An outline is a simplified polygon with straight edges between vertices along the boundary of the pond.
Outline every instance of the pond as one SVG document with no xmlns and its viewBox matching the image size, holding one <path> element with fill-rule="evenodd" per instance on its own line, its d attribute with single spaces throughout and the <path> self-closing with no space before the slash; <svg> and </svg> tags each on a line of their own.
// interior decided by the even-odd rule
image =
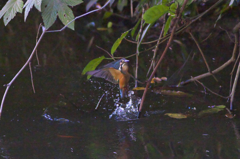
<svg viewBox="0 0 240 159">
<path fill-rule="evenodd" d="M 89 61 L 103 55 L 109 58 L 107 54 L 98 47 L 109 51 L 116 40 L 128 28 L 123 21 L 119 21 L 114 28 L 102 31 L 97 29 L 106 26 L 105 22 L 100 21 L 102 14 L 98 13 L 81 19 L 76 22 L 76 31 L 66 30 L 60 33 L 46 34 L 38 48 L 39 66 L 35 56 L 31 63 L 35 92 L 33 93 L 29 68 L 25 68 L 10 88 L 6 98 L 0 123 L 0 158 L 60 158 L 125 158 L 240 158 L 239 150 L 240 146 L 239 126 L 240 122 L 238 113 L 239 99 L 238 86 L 234 104 L 235 118 L 231 119 L 225 117 L 226 111 L 225 109 L 216 113 L 205 113 L 198 115 L 202 111 L 207 110 L 216 105 L 224 105 L 229 108 L 229 103 L 226 99 L 213 95 L 199 84 L 193 82 L 181 88 L 167 88 L 174 92 L 179 91 L 186 93 L 185 95 L 163 94 L 158 87 L 151 87 L 146 97 L 141 118 L 137 118 L 138 113 L 136 109 L 139 105 L 143 91 L 129 91 L 129 97 L 125 99 L 120 99 L 118 86 L 98 78 L 92 78 L 88 81 L 86 76 L 81 75 L 82 71 Z M 23 65 L 34 47 L 38 25 L 42 20 L 38 17 L 38 13 L 34 13 L 27 22 L 23 24 L 23 16 L 19 15 L 5 28 L 1 19 L 0 30 L 0 56 L 1 60 L 0 67 L 0 83 L 2 87 L 0 92 L 3 96 L 5 89 L 3 85 L 9 82 Z M 184 43 L 185 50 L 176 40 L 172 45 L 158 72 L 159 77 L 168 77 L 169 81 L 176 84 L 181 80 L 185 80 L 208 71 L 194 42 L 188 39 L 188 35 L 179 35 L 174 39 Z M 233 45 L 227 34 L 220 29 L 216 29 L 217 33 L 205 43 L 201 45 L 211 68 L 214 69 L 228 60 L 231 56 Z M 231 68 L 227 68 L 216 75 L 218 82 L 211 76 L 200 81 L 214 91 L 226 96 L 228 95 Z M 146 80 L 146 73 L 151 61 L 152 51 L 140 54 L 139 78 L 142 82 Z M 115 55 L 122 57 L 135 53 L 136 45 L 123 40 L 123 42 Z M 223 18 L 219 25 L 230 31 L 236 23 L 232 16 Z M 192 57 L 187 64 L 186 68 L 175 74 L 184 63 L 183 55 L 184 50 Z M 165 113 L 177 113 L 186 115 L 186 118 L 180 119 L 171 118 Z M 134 74 L 135 56 L 130 59 L 130 73 Z M 207 27 L 199 31 L 205 36 L 211 32 Z M 62 26 L 59 20 L 53 28 L 58 28 Z M 134 88 L 134 80 L 130 79 L 130 88 Z M 152 45 L 141 46 L 142 51 Z M 226 20 L 232 21 L 232 25 L 226 24 Z M 105 60 L 100 66 L 112 61 Z M 165 45 L 158 50 L 163 51 Z M 225 52 L 224 56 L 218 56 Z M 98 110 L 94 109 L 98 104 Z"/>
</svg>

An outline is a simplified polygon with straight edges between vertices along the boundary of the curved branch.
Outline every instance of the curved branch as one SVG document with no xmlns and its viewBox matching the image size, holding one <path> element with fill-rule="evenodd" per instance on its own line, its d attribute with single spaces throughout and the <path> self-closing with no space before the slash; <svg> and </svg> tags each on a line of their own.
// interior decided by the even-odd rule
<svg viewBox="0 0 240 159">
<path fill-rule="evenodd" d="M 178 15 L 176 19 L 173 27 L 172 32 L 169 39 L 167 44 L 161 56 L 152 73 L 147 82 L 147 84 L 144 91 L 141 102 L 139 109 L 139 112 L 138 117 L 142 116 L 141 115 L 141 112 L 143 105 L 146 95 L 148 88 L 152 79 L 160 64 L 168 50 L 171 43 L 173 39 L 174 34 L 179 20 L 184 9 L 188 1 L 189 0 L 184 0 L 184 2 Z"/>
<path fill-rule="evenodd" d="M 0 113 L 0 117 L 1 117 L 3 105 L 7 94 L 9 89 L 12 84 L 20 74 L 25 68 L 31 60 L 40 42 L 42 38 L 46 32 L 46 31 L 45 27 L 42 27 L 42 33 L 33 50 L 31 54 L 28 59 L 22 67 L 18 72 L 8 84 L 6 84 L 6 89 L 1 102 Z"/>
</svg>

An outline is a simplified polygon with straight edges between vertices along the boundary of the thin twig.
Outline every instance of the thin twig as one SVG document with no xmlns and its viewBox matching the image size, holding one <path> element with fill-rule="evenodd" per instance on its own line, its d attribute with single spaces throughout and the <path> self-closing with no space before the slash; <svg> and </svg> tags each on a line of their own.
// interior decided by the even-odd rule
<svg viewBox="0 0 240 159">
<path fill-rule="evenodd" d="M 235 61 L 235 58 L 238 46 L 238 40 L 239 42 L 238 38 L 239 34 L 238 32 L 234 32 L 235 39 L 235 43 L 234 48 L 232 53 L 232 57 L 226 62 L 222 65 L 216 69 L 212 71 L 212 74 L 215 74 L 217 73 L 226 67 L 230 64 Z M 197 80 L 207 77 L 211 75 L 211 73 L 207 72 L 207 73 L 202 74 L 195 77 L 191 79 L 189 79 L 180 83 L 180 85 L 184 85 L 188 83 L 192 82 L 192 81 L 197 79 Z M 239 22 L 235 27 L 236 27 L 238 24 L 240 28 L 240 26 L 239 24 L 240 24 Z"/>
<path fill-rule="evenodd" d="M 186 29 L 195 22 L 201 18 L 211 10 L 213 9 L 222 2 L 224 1 L 222 0 L 220 0 L 218 1 L 208 9 L 202 13 L 198 15 L 195 19 L 189 20 L 191 21 L 187 24 L 180 27 L 175 33 L 176 34 L 180 33 Z M 168 34 L 165 36 L 161 39 L 160 38 L 161 42 L 160 44 L 165 41 L 169 39 L 170 35 L 171 34 Z M 148 42 L 143 42 L 140 44 L 149 44 L 154 43 L 158 41 L 158 39 Z M 126 40 L 132 43 L 136 43 L 135 44 L 138 42 L 134 41 L 124 38 Z"/>
<path fill-rule="evenodd" d="M 227 30 L 221 27 L 218 27 L 223 30 L 227 33 L 228 38 L 229 36 L 230 41 L 234 43 L 234 42 L 230 36 Z"/>
<path fill-rule="evenodd" d="M 31 62 L 29 62 L 29 67 L 31 79 L 32 87 L 34 93 L 35 93 L 35 89 L 33 79 L 32 70 L 31 66 Z"/>
<path fill-rule="evenodd" d="M 225 99 L 229 98 L 229 96 L 226 96 L 226 97 L 219 94 L 213 91 L 207 87 L 201 82 L 200 81 L 195 79 L 194 81 L 198 83 L 204 87 L 204 89 L 208 90 L 210 92 L 215 95 Z M 193 78 L 193 77 L 192 76 L 192 78 Z"/>
<path fill-rule="evenodd" d="M 160 42 L 161 37 L 162 37 L 165 25 L 166 24 L 163 24 L 162 29 L 159 36 L 159 40 L 158 40 L 155 48 L 154 51 L 153 57 L 148 71 L 146 77 L 147 77 L 152 67 L 153 69 L 155 66 L 155 61 L 156 55 L 158 48 L 158 46 Z"/>
<path fill-rule="evenodd" d="M 102 99 L 105 94 L 106 93 L 104 93 L 99 100 L 95 108 L 95 110 L 97 110 L 100 103 Z"/>
<path fill-rule="evenodd" d="M 212 34 L 211 32 L 205 39 L 201 41 L 201 43 L 205 42 L 208 38 L 209 39 Z"/>
<path fill-rule="evenodd" d="M 140 24 L 139 35 L 137 40 L 136 53 L 136 60 L 135 75 L 135 79 L 137 79 L 138 77 L 138 73 L 139 59 L 139 49 L 140 41 L 140 37 L 144 35 L 142 33 L 143 25 L 143 21 L 144 7 L 142 9 L 141 26 Z M 135 80 L 135 87 L 137 87 L 137 81 Z"/>
<path fill-rule="evenodd" d="M 237 84 L 240 71 L 240 61 L 238 67 L 236 74 L 232 89 L 230 101 L 230 110 L 232 110 L 233 106 L 233 102 L 236 89 Z"/>
<path fill-rule="evenodd" d="M 133 16 L 133 0 L 131 0 L 130 3 L 131 16 L 132 18 Z"/>
<path fill-rule="evenodd" d="M 41 22 L 38 28 L 36 39 L 36 43 L 37 43 L 40 30 L 40 29 L 42 26 Z M 40 64 L 38 56 L 37 50 L 36 48 L 36 52 L 35 55 L 36 53 L 36 58 L 39 66 Z"/>
<path fill-rule="evenodd" d="M 45 27 L 42 27 L 42 33 L 33 50 L 30 56 L 26 62 L 18 72 L 13 78 L 6 86 L 6 89 L 2 99 L 0 110 L 0 117 L 1 117 L 3 105 L 8 91 L 10 87 L 12 84 L 24 69 L 28 64 L 31 60 L 40 42 L 42 38 L 46 32 Z"/>
<path fill-rule="evenodd" d="M 177 25 L 178 22 L 185 7 L 188 1 L 189 0 L 185 0 L 178 15 L 177 16 L 177 17 L 174 24 L 171 35 L 170 36 L 169 40 L 159 60 L 150 77 L 149 78 L 143 94 L 140 106 L 139 108 L 139 112 L 138 117 L 140 117 L 141 113 L 141 112 L 143 105 L 146 95 L 148 88 L 153 77 L 158 68 L 158 67 L 163 59 L 167 51 L 168 50 L 171 43 L 173 39 L 174 33 L 176 29 Z"/>
<path fill-rule="evenodd" d="M 79 16 L 76 17 L 68 23 L 63 27 L 61 29 L 57 30 L 52 30 L 46 31 L 46 33 L 59 32 L 60 32 L 67 28 L 69 24 L 70 24 L 76 20 L 80 18 L 90 14 L 94 12 L 96 12 L 103 9 L 104 8 L 109 4 L 111 0 L 108 0 L 102 7 L 88 12 Z"/>
<path fill-rule="evenodd" d="M 115 61 L 114 57 L 107 51 L 104 49 L 96 45 L 96 47 L 107 53 L 111 58 Z"/>
<path fill-rule="evenodd" d="M 230 84 L 229 95 L 231 93 L 232 89 L 232 84 L 233 80 L 232 82 L 233 78 L 233 73 L 238 62 L 240 57 L 240 48 L 239 46 L 239 51 L 238 56 L 235 62 L 232 70 L 230 74 L 231 76 L 230 80 Z"/>
<path fill-rule="evenodd" d="M 218 82 L 217 78 L 213 75 L 208 64 L 206 59 L 200 46 L 197 41 L 193 35 L 189 30 L 188 32 L 194 41 L 198 48 L 201 54 L 207 68 L 209 73 L 211 73 L 214 79 Z"/>
</svg>

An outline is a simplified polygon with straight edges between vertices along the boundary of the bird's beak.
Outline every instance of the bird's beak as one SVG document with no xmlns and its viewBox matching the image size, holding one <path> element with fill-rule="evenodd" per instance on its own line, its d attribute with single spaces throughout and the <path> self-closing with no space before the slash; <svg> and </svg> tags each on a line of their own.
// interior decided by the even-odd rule
<svg viewBox="0 0 240 159">
<path fill-rule="evenodd" d="M 125 59 L 124 62 L 128 62 L 130 61 Z"/>
</svg>

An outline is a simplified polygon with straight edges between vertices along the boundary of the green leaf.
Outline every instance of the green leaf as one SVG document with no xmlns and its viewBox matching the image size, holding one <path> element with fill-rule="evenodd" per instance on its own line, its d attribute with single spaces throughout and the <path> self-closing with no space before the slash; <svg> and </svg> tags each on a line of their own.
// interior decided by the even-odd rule
<svg viewBox="0 0 240 159">
<path fill-rule="evenodd" d="M 177 8 L 178 8 L 178 3 L 176 2 L 174 3 L 172 3 L 170 7 L 170 13 L 169 11 L 170 15 L 175 16 Z"/>
<path fill-rule="evenodd" d="M 184 0 L 176 0 L 176 3 L 179 3 L 180 6 L 182 6 L 184 2 Z M 191 4 L 193 1 L 194 0 L 188 0 L 187 5 L 187 6 Z"/>
<path fill-rule="evenodd" d="M 170 27 L 171 22 L 173 18 L 172 16 L 169 16 L 166 23 L 164 27 L 164 37 L 166 35 Z"/>
<path fill-rule="evenodd" d="M 95 70 L 97 66 L 101 63 L 103 59 L 106 59 L 104 58 L 106 57 L 102 56 L 98 58 L 96 58 L 94 59 L 89 62 L 85 67 L 82 72 L 82 75 L 86 74 L 86 72 Z M 88 75 L 87 78 L 88 79 L 92 76 L 90 75 Z"/>
<path fill-rule="evenodd" d="M 69 6 L 62 4 L 64 5 L 59 6 L 58 10 L 58 14 L 59 18 L 62 22 L 65 26 L 66 25 L 75 18 L 74 17 L 72 10 L 68 7 Z M 73 30 L 74 30 L 74 24 L 75 22 L 74 21 L 68 25 L 69 28 Z"/>
<path fill-rule="evenodd" d="M 224 110 L 226 106 L 222 105 L 218 105 L 220 106 L 214 106 L 213 108 L 209 108 L 201 111 L 199 112 L 198 117 L 201 117 L 205 115 L 217 113 L 220 111 Z"/>
<path fill-rule="evenodd" d="M 137 50 L 138 48 L 138 51 L 140 46 L 142 42 L 142 41 L 146 34 L 149 29 L 151 28 L 152 24 L 148 24 L 144 30 L 143 30 L 140 41 L 139 42 Z"/>
<path fill-rule="evenodd" d="M 137 23 L 132 30 L 131 33 L 132 39 L 134 35 L 136 30 L 138 27 L 141 21 L 141 19 L 139 19 Z"/>
<path fill-rule="evenodd" d="M 166 5 L 171 2 L 168 1 L 170 0 L 162 0 L 162 4 Z"/>
<path fill-rule="evenodd" d="M 166 113 L 163 115 L 166 115 L 172 118 L 179 119 L 187 118 L 187 116 L 181 113 Z"/>
<path fill-rule="evenodd" d="M 106 11 L 104 14 L 103 19 L 106 19 L 110 17 L 113 13 L 111 12 Z"/>
<path fill-rule="evenodd" d="M 153 23 L 166 13 L 169 11 L 169 7 L 161 4 L 161 5 L 154 6 L 148 9 L 143 16 L 143 20 L 144 19 L 146 23 L 152 24 Z"/>
<path fill-rule="evenodd" d="M 0 17 L 1 19 L 4 14 L 4 24 L 5 26 L 15 17 L 17 12 L 22 13 L 23 5 L 23 1 L 21 0 L 9 0 L 5 5 L 0 12 Z"/>
<path fill-rule="evenodd" d="M 112 22 L 108 22 L 107 27 L 107 28 L 111 28 L 113 24 Z"/>
<path fill-rule="evenodd" d="M 111 54 L 113 55 L 116 50 L 121 43 L 123 39 L 123 37 L 124 39 L 130 30 L 129 30 L 125 32 L 121 35 L 121 37 L 116 40 L 111 49 Z"/>
<path fill-rule="evenodd" d="M 63 2 L 72 7 L 80 4 L 83 3 L 83 0 L 63 0 Z"/>
<path fill-rule="evenodd" d="M 52 26 L 52 25 L 55 21 L 58 15 L 59 17 L 59 18 L 62 22 L 65 26 L 66 25 L 75 18 L 74 17 L 72 10 L 67 6 L 74 6 L 78 4 L 82 3 L 82 0 L 44 0 L 42 2 L 42 16 L 46 29 L 47 29 Z M 72 23 L 68 25 L 69 28 L 73 30 L 74 30 L 74 20 Z"/>
<path fill-rule="evenodd" d="M 41 6 L 42 0 L 27 0 L 27 1 L 24 6 L 23 8 L 25 8 L 24 19 L 25 22 L 26 20 L 30 10 L 32 9 L 33 5 L 34 5 L 36 9 L 38 9 L 41 13 Z"/>
</svg>

